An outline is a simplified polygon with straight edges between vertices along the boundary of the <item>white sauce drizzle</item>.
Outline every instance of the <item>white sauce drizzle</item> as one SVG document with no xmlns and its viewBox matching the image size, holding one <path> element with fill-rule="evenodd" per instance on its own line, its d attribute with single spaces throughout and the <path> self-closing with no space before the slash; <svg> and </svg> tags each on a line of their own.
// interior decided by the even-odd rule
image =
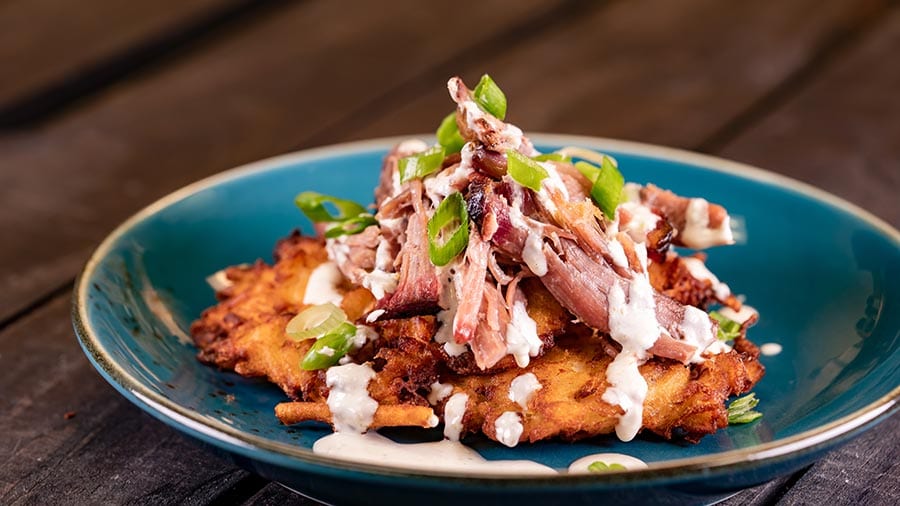
<svg viewBox="0 0 900 506">
<path fill-rule="evenodd" d="M 507 411 L 495 420 L 495 433 L 497 441 L 508 447 L 515 447 L 518 443 L 523 430 L 520 416 L 517 412 Z"/>
<path fill-rule="evenodd" d="M 314 453 L 343 460 L 389 467 L 430 471 L 443 471 L 477 475 L 490 474 L 531 475 L 556 475 L 557 471 L 547 466 L 529 460 L 511 460 L 489 461 L 485 459 L 474 450 L 460 443 L 446 440 L 434 442 L 403 444 L 397 443 L 373 431 L 363 434 L 337 433 L 326 436 L 318 440 L 313 446 Z"/>
<path fill-rule="evenodd" d="M 372 323 L 376 321 L 379 317 L 383 315 L 386 311 L 385 309 L 379 309 L 371 312 L 367 315 L 366 320 L 367 323 Z"/>
<path fill-rule="evenodd" d="M 647 234 L 652 231 L 657 227 L 660 217 L 647 207 L 637 202 L 628 201 L 623 203 L 618 206 L 617 211 L 620 209 L 627 212 L 631 218 L 625 225 L 622 231 L 626 232 L 635 242 L 640 243 L 646 242 Z"/>
<path fill-rule="evenodd" d="M 543 276 L 547 274 L 548 268 L 546 260 L 542 250 L 543 246 L 543 241 L 540 234 L 530 231 L 527 237 L 521 254 L 524 261 L 531 271 L 537 276 Z"/>
<path fill-rule="evenodd" d="M 337 289 L 337 285 L 343 280 L 343 276 L 337 266 L 334 262 L 329 261 L 319 265 L 313 270 L 308 279 L 303 301 L 304 304 L 316 304 L 331 303 L 339 306 L 343 298 L 342 294 Z"/>
<path fill-rule="evenodd" d="M 453 385 L 449 384 L 443 384 L 436 380 L 430 387 L 430 391 L 427 399 L 431 405 L 435 405 L 442 400 L 450 395 L 453 389 Z"/>
<path fill-rule="evenodd" d="M 609 248 L 610 254 L 615 265 L 624 268 L 629 268 L 627 257 L 624 251 L 622 244 L 616 239 L 609 240 Z"/>
<path fill-rule="evenodd" d="M 387 294 L 396 291 L 399 279 L 399 274 L 386 272 L 377 268 L 362 277 L 361 282 L 362 286 L 369 290 L 373 295 L 376 300 L 380 300 Z"/>
<path fill-rule="evenodd" d="M 765 343 L 760 346 L 760 353 L 765 356 L 774 356 L 780 354 L 783 349 L 781 344 L 772 342 L 774 343 Z"/>
<path fill-rule="evenodd" d="M 608 367 L 606 375 L 610 385 L 602 396 L 602 400 L 610 404 L 620 406 L 624 411 L 616 426 L 616 435 L 623 441 L 629 441 L 633 439 L 642 425 L 643 403 L 647 393 L 648 387 L 638 368 L 647 358 L 647 351 L 665 331 L 659 324 L 656 318 L 653 290 L 645 273 L 635 276 L 628 284 L 629 293 L 627 302 L 622 288 L 617 282 L 608 293 L 610 336 L 622 345 L 622 350 Z M 642 244 L 636 244 L 636 252 L 642 264 L 646 264 L 646 253 Z"/>
<path fill-rule="evenodd" d="M 708 200 L 700 198 L 692 198 L 689 203 L 685 214 L 686 224 L 678 237 L 685 246 L 696 249 L 702 249 L 721 244 L 730 244 L 734 242 L 732 231 L 730 227 L 730 217 L 726 216 L 718 228 L 709 228 Z"/>
<path fill-rule="evenodd" d="M 723 307 L 718 310 L 721 315 L 740 324 L 743 324 L 751 318 L 759 314 L 756 309 L 748 305 L 744 304 L 740 311 L 735 311 L 729 307 Z"/>
<path fill-rule="evenodd" d="M 374 370 L 367 364 L 350 364 L 329 367 L 326 372 L 326 384 L 329 389 L 327 404 L 331 413 L 333 426 L 336 432 L 342 432 L 361 433 L 366 431 L 371 424 L 378 406 L 377 402 L 369 396 L 367 388 L 368 383 L 375 375 Z"/>
<path fill-rule="evenodd" d="M 635 470 L 644 469 L 648 467 L 646 463 L 638 458 L 623 454 L 617 453 L 598 453 L 580 458 L 570 464 L 567 471 L 571 474 L 593 473 L 587 469 L 593 463 L 599 461 L 609 464 L 620 464 L 628 470 Z"/>
<path fill-rule="evenodd" d="M 717 299 L 721 301 L 726 300 L 731 293 L 729 286 L 718 279 L 705 265 L 700 259 L 692 257 L 682 257 L 681 259 L 693 278 L 700 280 L 706 280 L 710 281 L 714 292 Z"/>
<path fill-rule="evenodd" d="M 682 339 L 685 343 L 697 347 L 690 361 L 692 363 L 702 363 L 704 360 L 701 354 L 705 351 L 710 351 L 715 353 L 718 349 L 709 350 L 709 347 L 718 340 L 712 332 L 709 315 L 705 312 L 693 306 L 685 306 L 685 312 L 680 326 L 682 333 Z"/>
<path fill-rule="evenodd" d="M 542 389 L 542 386 L 535 374 L 528 372 L 517 377 L 511 382 L 508 395 L 509 399 L 518 404 L 522 407 L 523 411 L 527 411 L 528 407 L 528 403 L 536 391 Z"/>
<path fill-rule="evenodd" d="M 520 368 L 528 366 L 531 357 L 538 355 L 543 344 L 537 333 L 536 322 L 529 316 L 524 302 L 516 299 L 511 310 L 511 319 L 507 326 L 505 336 L 507 347 L 507 354 L 512 355 Z"/>
<path fill-rule="evenodd" d="M 441 308 L 437 315 L 437 319 L 440 325 L 434 336 L 434 341 L 443 345 L 443 349 L 449 356 L 454 357 L 463 354 L 467 349 L 467 345 L 456 343 L 453 337 L 453 324 L 458 308 L 458 299 L 456 293 L 454 279 L 460 275 L 457 268 L 461 260 L 457 258 L 440 271 L 439 278 L 442 284 L 442 290 L 439 303 Z"/>
<path fill-rule="evenodd" d="M 444 437 L 452 441 L 458 441 L 463 427 L 462 421 L 465 414 L 468 401 L 468 395 L 461 392 L 453 395 L 446 402 L 444 408 Z"/>
</svg>

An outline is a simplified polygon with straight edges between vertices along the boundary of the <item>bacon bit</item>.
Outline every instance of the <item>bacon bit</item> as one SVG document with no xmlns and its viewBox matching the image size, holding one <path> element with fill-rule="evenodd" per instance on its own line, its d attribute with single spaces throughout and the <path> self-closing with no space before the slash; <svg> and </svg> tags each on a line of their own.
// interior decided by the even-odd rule
<svg viewBox="0 0 900 506">
<path fill-rule="evenodd" d="M 69 420 L 75 417 L 77 413 L 75 412 L 77 411 L 69 411 L 63 414 L 63 416 L 64 420 Z"/>
</svg>

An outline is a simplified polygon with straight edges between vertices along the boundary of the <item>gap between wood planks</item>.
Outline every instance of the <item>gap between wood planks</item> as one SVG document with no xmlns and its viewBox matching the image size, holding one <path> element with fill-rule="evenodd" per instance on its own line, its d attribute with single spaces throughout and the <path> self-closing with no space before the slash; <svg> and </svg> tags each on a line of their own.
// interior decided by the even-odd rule
<svg viewBox="0 0 900 506">
<path fill-rule="evenodd" d="M 295 0 L 240 0 L 223 8 L 211 11 L 163 31 L 104 60 L 99 61 L 16 100 L 0 109 L 0 130 L 33 126 L 63 112 L 77 103 L 101 92 L 113 84 L 148 71 L 174 57 L 182 57 L 215 37 L 226 35 L 226 29 L 239 23 L 247 23 Z"/>
<path fill-rule="evenodd" d="M 840 27 L 824 40 L 808 61 L 789 74 L 786 78 L 707 138 L 692 148 L 696 151 L 707 153 L 714 153 L 720 150 L 766 116 L 779 109 L 791 99 L 813 82 L 815 77 L 863 38 L 863 35 L 876 29 L 877 25 L 888 18 L 887 13 L 899 4 L 895 2 L 882 8 L 875 8 L 862 13 L 847 26 Z"/>
</svg>

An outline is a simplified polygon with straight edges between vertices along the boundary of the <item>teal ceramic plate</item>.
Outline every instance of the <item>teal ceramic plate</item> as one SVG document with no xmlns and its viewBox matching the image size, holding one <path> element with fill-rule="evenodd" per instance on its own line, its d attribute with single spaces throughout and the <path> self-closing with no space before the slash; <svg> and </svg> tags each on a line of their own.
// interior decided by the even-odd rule
<svg viewBox="0 0 900 506">
<path fill-rule="evenodd" d="M 294 194 L 310 189 L 370 203 L 383 154 L 399 139 L 385 139 L 315 149 L 259 162 L 200 181 L 149 206 L 116 229 L 92 255 L 76 286 L 73 313 L 75 328 L 86 354 L 101 373 L 123 395 L 155 417 L 226 454 L 245 467 L 310 496 L 333 503 L 452 504 L 468 501 L 524 504 L 585 503 L 602 501 L 683 503 L 716 501 L 741 489 L 798 469 L 897 410 L 900 385 L 900 233 L 865 211 L 810 186 L 745 165 L 671 149 L 594 138 L 536 135 L 533 139 L 542 151 L 569 145 L 584 146 L 614 154 L 628 180 L 657 185 L 724 204 L 739 223 L 740 245 L 712 250 L 708 266 L 763 315 L 750 336 L 757 343 L 778 342 L 784 348 L 780 354 L 761 358 L 768 372 L 755 390 L 765 417 L 749 425 L 729 427 L 693 445 L 643 438 L 625 444 L 608 437 L 576 443 L 548 442 L 509 449 L 476 437 L 467 441 L 488 459 L 531 459 L 560 469 L 584 455 L 602 452 L 627 453 L 650 463 L 647 470 L 581 476 L 529 477 L 464 476 L 352 464 L 312 454 L 313 441 L 329 432 L 323 425 L 281 426 L 272 408 L 285 397 L 276 387 L 199 364 L 186 333 L 191 321 L 215 301 L 204 277 L 226 266 L 269 257 L 277 239 L 307 224 L 293 204 Z M 398 431 L 390 435 L 409 440 L 422 434 Z"/>
</svg>

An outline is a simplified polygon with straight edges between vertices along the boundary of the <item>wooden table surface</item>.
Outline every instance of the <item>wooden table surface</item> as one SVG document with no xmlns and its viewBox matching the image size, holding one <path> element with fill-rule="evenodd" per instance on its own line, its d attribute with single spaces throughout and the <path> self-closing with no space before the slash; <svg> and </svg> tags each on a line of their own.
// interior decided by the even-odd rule
<svg viewBox="0 0 900 506">
<path fill-rule="evenodd" d="M 118 223 L 148 203 L 192 181 L 249 161 L 297 149 L 363 138 L 430 131 L 449 106 L 443 83 L 454 73 L 474 82 L 483 71 L 491 73 L 510 97 L 511 120 L 528 130 L 624 138 L 705 152 L 757 165 L 813 184 L 856 203 L 898 227 L 900 220 L 900 10 L 895 0 L 806 0 L 747 2 L 711 0 L 550 1 L 396 2 L 201 0 L 114 1 L 0 0 L 0 368 L 0 503 L 315 504 L 221 459 L 131 405 L 102 380 L 79 350 L 68 317 L 73 280 L 92 249 Z M 736 495 L 725 504 L 900 504 L 900 417 L 894 417 L 805 470 Z"/>
</svg>

